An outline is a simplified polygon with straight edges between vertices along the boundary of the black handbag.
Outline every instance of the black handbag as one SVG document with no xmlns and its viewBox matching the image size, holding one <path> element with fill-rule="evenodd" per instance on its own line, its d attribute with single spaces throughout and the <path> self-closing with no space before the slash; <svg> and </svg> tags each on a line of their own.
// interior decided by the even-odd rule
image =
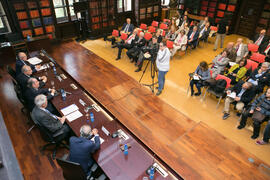
<svg viewBox="0 0 270 180">
<path fill-rule="evenodd" d="M 261 122 L 265 119 L 266 115 L 262 114 L 259 110 L 258 112 L 255 108 L 253 115 L 252 116 L 252 120 L 254 121 Z M 256 107 L 258 107 L 263 103 L 264 99 L 264 97 L 257 105 Z"/>
</svg>

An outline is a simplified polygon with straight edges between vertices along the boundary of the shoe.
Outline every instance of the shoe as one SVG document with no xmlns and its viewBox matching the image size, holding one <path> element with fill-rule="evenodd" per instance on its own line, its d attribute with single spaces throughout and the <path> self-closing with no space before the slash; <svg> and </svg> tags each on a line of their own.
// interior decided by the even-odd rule
<svg viewBox="0 0 270 180">
<path fill-rule="evenodd" d="M 191 92 L 191 96 L 193 96 L 194 92 L 192 90 Z"/>
<path fill-rule="evenodd" d="M 118 46 L 116 45 L 112 45 L 111 49 L 112 48 L 116 48 Z"/>
<path fill-rule="evenodd" d="M 227 119 L 230 115 L 229 113 L 224 113 L 223 118 L 223 120 Z"/>
<path fill-rule="evenodd" d="M 246 126 L 241 125 L 240 124 L 237 128 L 240 129 L 242 129 Z"/>
<path fill-rule="evenodd" d="M 242 113 L 238 112 L 235 114 L 239 117 L 242 115 L 240 114 Z"/>
<path fill-rule="evenodd" d="M 198 92 L 194 94 L 196 95 L 194 96 L 200 96 L 202 94 Z"/>
<path fill-rule="evenodd" d="M 139 68 L 134 71 L 137 72 L 141 71 L 141 68 Z"/>
<path fill-rule="evenodd" d="M 157 91 L 156 96 L 158 96 L 163 92 L 158 90 L 158 93 Z"/>
<path fill-rule="evenodd" d="M 255 143 L 258 145 L 264 145 L 269 143 L 267 142 L 262 141 L 264 140 L 257 140 Z"/>
<path fill-rule="evenodd" d="M 117 56 L 116 60 L 120 60 L 119 56 L 118 58 Z"/>
<path fill-rule="evenodd" d="M 132 63 L 136 60 L 132 59 L 131 58 L 130 63 Z"/>
<path fill-rule="evenodd" d="M 252 135 L 251 138 L 253 139 L 255 139 L 259 136 L 257 135 Z"/>
<path fill-rule="evenodd" d="M 218 49 L 213 49 L 213 51 L 216 51 Z"/>
</svg>

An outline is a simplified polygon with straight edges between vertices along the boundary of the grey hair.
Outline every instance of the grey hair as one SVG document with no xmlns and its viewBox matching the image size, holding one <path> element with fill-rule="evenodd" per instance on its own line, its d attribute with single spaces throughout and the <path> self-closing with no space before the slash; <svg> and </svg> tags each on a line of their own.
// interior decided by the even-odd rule
<svg viewBox="0 0 270 180">
<path fill-rule="evenodd" d="M 41 106 L 47 102 L 47 97 L 45 95 L 41 94 L 35 97 L 35 101 L 34 101 L 36 106 L 40 108 L 41 107 L 43 107 Z"/>
<path fill-rule="evenodd" d="M 267 66 L 268 69 L 270 65 L 270 63 L 269 62 L 263 62 L 261 66 Z"/>
<path fill-rule="evenodd" d="M 30 66 L 26 65 L 24 65 L 21 70 L 22 72 L 23 73 L 27 71 L 29 66 L 30 69 Z"/>
<path fill-rule="evenodd" d="M 85 138 L 89 138 L 91 135 L 91 127 L 88 125 L 83 125 L 82 127 L 81 125 L 80 132 L 80 136 Z"/>
<path fill-rule="evenodd" d="M 27 82 L 27 87 L 31 88 L 32 86 L 33 88 L 33 85 L 35 81 L 33 81 L 37 79 L 35 78 L 30 78 Z"/>
<path fill-rule="evenodd" d="M 139 34 L 144 36 L 144 32 L 139 32 L 141 33 Z"/>
<path fill-rule="evenodd" d="M 25 54 L 24 52 L 19 52 L 18 55 L 19 59 L 21 59 L 21 56 Z"/>
</svg>

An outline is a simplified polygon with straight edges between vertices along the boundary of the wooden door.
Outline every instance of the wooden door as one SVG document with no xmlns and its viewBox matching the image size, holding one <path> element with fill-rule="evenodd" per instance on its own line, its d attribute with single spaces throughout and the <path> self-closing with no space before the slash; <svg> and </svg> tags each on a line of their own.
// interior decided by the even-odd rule
<svg viewBox="0 0 270 180">
<path fill-rule="evenodd" d="M 236 25 L 236 33 L 247 37 L 252 37 L 254 34 L 257 24 L 258 18 L 260 17 L 262 8 L 263 6 L 264 0 L 243 0 L 241 4 L 240 10 L 238 15 L 238 19 Z"/>
</svg>

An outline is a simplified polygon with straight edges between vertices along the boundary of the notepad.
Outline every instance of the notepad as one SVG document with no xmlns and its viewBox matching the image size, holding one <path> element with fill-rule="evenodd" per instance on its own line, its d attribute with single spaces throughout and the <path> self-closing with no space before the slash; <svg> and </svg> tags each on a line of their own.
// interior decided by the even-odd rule
<svg viewBox="0 0 270 180">
<path fill-rule="evenodd" d="M 75 111 L 67 115 L 66 117 L 69 122 L 71 122 L 81 117 L 82 116 L 83 116 L 81 112 L 78 110 L 76 111 Z"/>
<path fill-rule="evenodd" d="M 42 60 L 36 57 L 32 57 L 34 58 L 30 58 L 27 60 L 30 64 L 35 65 L 39 64 L 43 61 Z"/>
<path fill-rule="evenodd" d="M 79 109 L 78 106 L 75 105 L 75 104 L 71 104 L 73 105 L 70 105 L 66 107 L 61 109 L 61 111 L 65 116 L 73 112 L 78 110 Z"/>
<path fill-rule="evenodd" d="M 200 80 L 199 76 L 195 75 L 193 75 L 193 79 L 196 80 Z"/>
<path fill-rule="evenodd" d="M 233 100 L 236 96 L 236 93 L 234 92 L 232 92 L 226 96 L 233 98 Z"/>
<path fill-rule="evenodd" d="M 104 139 L 99 136 L 100 140 L 100 144 L 102 144 L 104 141 Z M 94 138 L 96 137 L 94 137 L 90 140 L 94 142 L 95 142 Z"/>
<path fill-rule="evenodd" d="M 37 71 L 41 71 L 42 70 L 47 69 L 47 65 L 45 64 L 41 66 Z"/>
</svg>

